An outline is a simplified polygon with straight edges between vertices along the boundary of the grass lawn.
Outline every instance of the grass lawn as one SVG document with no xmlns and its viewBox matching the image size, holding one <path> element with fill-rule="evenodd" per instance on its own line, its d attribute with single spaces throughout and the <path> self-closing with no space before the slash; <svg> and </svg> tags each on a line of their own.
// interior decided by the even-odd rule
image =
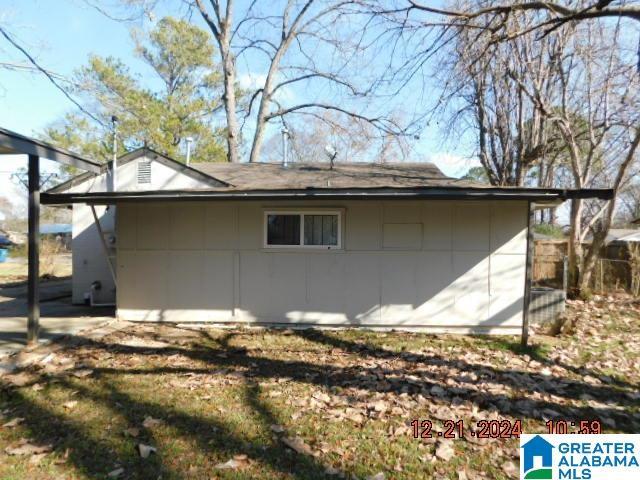
<svg viewBox="0 0 640 480">
<path fill-rule="evenodd" d="M 637 303 L 611 298 L 571 304 L 569 315 L 576 329 L 558 337 L 532 336 L 533 347 L 523 352 L 516 337 L 443 336 L 351 330 L 337 331 L 232 329 L 191 329 L 165 324 L 122 324 L 120 329 L 96 338 L 70 338 L 20 357 L 28 366 L 0 379 L 0 479 L 124 478 L 131 479 L 269 479 L 364 478 L 383 479 L 448 478 L 456 480 L 518 478 L 518 443 L 516 439 L 479 439 L 475 434 L 481 420 L 520 420 L 525 433 L 544 432 L 546 420 L 600 420 L 605 432 L 640 432 L 640 309 Z M 445 420 L 464 420 L 463 438 L 442 439 Z M 412 419 L 432 421 L 432 438 L 413 439 Z"/>
</svg>

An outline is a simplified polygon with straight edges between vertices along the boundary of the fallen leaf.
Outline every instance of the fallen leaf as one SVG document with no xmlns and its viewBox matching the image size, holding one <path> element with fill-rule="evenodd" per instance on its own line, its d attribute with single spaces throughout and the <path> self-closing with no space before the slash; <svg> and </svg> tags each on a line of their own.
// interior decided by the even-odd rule
<svg viewBox="0 0 640 480">
<path fill-rule="evenodd" d="M 124 433 L 125 436 L 136 437 L 139 435 L 140 431 L 138 428 L 132 427 L 131 428 L 125 429 L 123 433 Z"/>
<path fill-rule="evenodd" d="M 85 378 L 93 374 L 93 370 L 89 369 L 80 369 L 73 372 L 73 375 L 78 378 Z"/>
<path fill-rule="evenodd" d="M 31 455 L 47 453 L 52 451 L 52 445 L 37 445 L 26 442 L 18 445 L 14 447 L 7 447 L 4 451 L 9 455 Z"/>
<path fill-rule="evenodd" d="M 441 459 L 447 461 L 451 460 L 455 454 L 454 450 L 451 444 L 451 442 L 447 441 L 442 442 L 438 442 L 435 453 L 436 457 Z"/>
<path fill-rule="evenodd" d="M 239 455 L 234 455 L 234 457 L 230 459 L 226 462 L 217 464 L 214 468 L 221 469 L 234 469 L 241 468 L 247 465 L 249 461 L 247 454 L 237 454 Z"/>
<path fill-rule="evenodd" d="M 41 453 L 39 454 L 35 454 L 30 457 L 29 462 L 31 465 L 37 465 L 46 457 L 47 453 Z"/>
<path fill-rule="evenodd" d="M 295 451 L 300 454 L 308 455 L 312 455 L 313 453 L 312 449 L 306 444 L 302 438 L 298 437 L 282 437 L 282 442 L 287 446 Z"/>
<path fill-rule="evenodd" d="M 312 398 L 316 399 L 316 400 L 324 403 L 328 403 L 332 400 L 331 399 L 328 395 L 323 392 L 315 392 L 312 396 Z"/>
<path fill-rule="evenodd" d="M 140 443 L 142 444 L 138 444 L 138 448 L 140 456 L 145 459 L 148 458 L 151 453 L 156 453 L 157 449 L 154 447 L 147 445 Z"/>
<path fill-rule="evenodd" d="M 162 420 L 156 419 L 150 416 L 146 416 L 142 424 L 145 428 L 152 428 L 162 424 Z"/>
<path fill-rule="evenodd" d="M 217 464 L 215 467 L 217 469 L 235 469 L 239 468 L 241 464 L 237 461 L 233 459 L 230 459 L 226 462 Z"/>
<path fill-rule="evenodd" d="M 118 468 L 108 473 L 107 476 L 110 478 L 116 478 L 123 474 L 124 472 L 124 468 Z"/>
<path fill-rule="evenodd" d="M 270 428 L 271 430 L 276 433 L 281 433 L 285 430 L 283 426 L 276 424 L 274 424 L 270 426 Z"/>
<path fill-rule="evenodd" d="M 3 425 L 4 428 L 13 428 L 24 422 L 25 419 L 21 417 L 17 417 L 4 424 Z"/>
<path fill-rule="evenodd" d="M 519 473 L 519 469 L 513 461 L 506 461 L 502 466 L 502 468 L 505 473 L 506 474 L 511 477 L 517 477 Z"/>
<path fill-rule="evenodd" d="M 70 410 L 74 408 L 77 405 L 78 401 L 74 401 L 76 400 L 72 401 L 69 401 L 63 404 L 63 407 Z"/>
<path fill-rule="evenodd" d="M 385 478 L 385 474 L 382 472 L 380 472 L 372 476 L 366 477 L 366 480 L 384 480 Z"/>
<path fill-rule="evenodd" d="M 388 404 L 384 400 L 380 400 L 378 401 L 373 403 L 369 405 L 369 408 L 375 411 L 380 413 L 384 413 L 388 408 Z"/>
<path fill-rule="evenodd" d="M 30 374 L 25 372 L 20 372 L 20 373 L 8 375 L 5 376 L 5 381 L 17 387 L 22 387 L 33 381 L 34 377 Z"/>
</svg>

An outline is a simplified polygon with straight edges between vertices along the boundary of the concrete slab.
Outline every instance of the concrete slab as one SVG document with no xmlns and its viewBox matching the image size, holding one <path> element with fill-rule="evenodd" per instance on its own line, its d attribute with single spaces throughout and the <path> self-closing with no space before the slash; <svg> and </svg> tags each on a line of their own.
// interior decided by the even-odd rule
<svg viewBox="0 0 640 480">
<path fill-rule="evenodd" d="M 40 337 L 43 342 L 64 334 L 76 334 L 83 330 L 94 328 L 106 322 L 113 320 L 114 309 L 110 307 L 102 307 L 76 306 L 71 304 L 71 286 L 70 279 L 41 282 L 41 304 Z M 0 286 L 0 357 L 21 349 L 26 343 L 27 308 L 26 303 L 26 283 L 17 285 Z"/>
</svg>

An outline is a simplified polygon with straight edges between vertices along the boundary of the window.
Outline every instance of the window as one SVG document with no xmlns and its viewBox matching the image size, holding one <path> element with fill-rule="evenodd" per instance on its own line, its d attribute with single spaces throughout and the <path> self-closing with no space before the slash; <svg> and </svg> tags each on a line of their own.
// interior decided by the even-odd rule
<svg viewBox="0 0 640 480">
<path fill-rule="evenodd" d="M 137 165 L 138 167 L 137 174 L 137 178 L 138 184 L 151 184 L 151 161 L 145 160 L 140 160 Z"/>
<path fill-rule="evenodd" d="M 288 247 L 295 248 L 341 249 L 341 211 L 311 211 L 307 212 L 283 211 L 270 211 L 265 213 L 265 248 L 284 248 Z"/>
</svg>

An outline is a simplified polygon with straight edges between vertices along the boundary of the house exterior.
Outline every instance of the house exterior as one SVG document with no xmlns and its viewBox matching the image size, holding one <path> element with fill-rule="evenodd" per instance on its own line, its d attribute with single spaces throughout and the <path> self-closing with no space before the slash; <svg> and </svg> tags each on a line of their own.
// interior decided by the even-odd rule
<svg viewBox="0 0 640 480">
<path fill-rule="evenodd" d="M 143 188 L 134 181 L 118 183 L 118 191 L 108 191 L 106 179 L 79 179 L 43 196 L 43 203 L 74 204 L 74 277 L 80 271 L 80 291 L 96 276 L 84 265 L 96 256 L 95 244 L 89 249 L 83 238 L 100 238 L 94 230 L 91 234 L 90 205 L 100 205 L 105 235 L 112 235 L 117 283 L 117 317 L 126 320 L 185 322 L 229 322 L 285 325 L 358 326 L 446 332 L 520 333 L 525 312 L 529 250 L 528 229 L 531 208 L 534 203 L 547 206 L 567 199 L 568 191 L 489 187 L 446 177 L 433 164 L 341 164 L 332 169 L 326 164 L 195 164 L 184 171 L 159 155 L 155 162 L 173 169 L 167 180 Z M 137 162 L 149 160 L 149 151 L 133 155 Z M 136 163 L 130 158 L 120 162 L 120 169 Z M 105 214 L 104 205 L 118 205 L 114 223 L 113 206 Z"/>
<path fill-rule="evenodd" d="M 91 207 L 85 204 L 74 204 L 72 214 L 72 302 L 77 305 L 92 301 L 96 304 L 116 304 L 116 285 L 108 263 L 116 259 L 115 205 L 98 205 L 94 206 L 100 225 L 100 231 L 95 221 Z M 130 192 L 149 190 L 174 189 L 196 189 L 222 185 L 219 182 L 174 160 L 147 149 L 139 149 L 118 159 L 117 173 L 117 191 Z M 113 191 L 113 179 L 107 163 L 100 175 L 85 173 L 49 190 L 50 194 L 63 192 L 70 193 Z M 100 240 L 101 233 L 104 238 L 104 243 Z M 104 244 L 109 253 L 105 254 Z M 94 288 L 99 283 L 99 289 Z"/>
</svg>

